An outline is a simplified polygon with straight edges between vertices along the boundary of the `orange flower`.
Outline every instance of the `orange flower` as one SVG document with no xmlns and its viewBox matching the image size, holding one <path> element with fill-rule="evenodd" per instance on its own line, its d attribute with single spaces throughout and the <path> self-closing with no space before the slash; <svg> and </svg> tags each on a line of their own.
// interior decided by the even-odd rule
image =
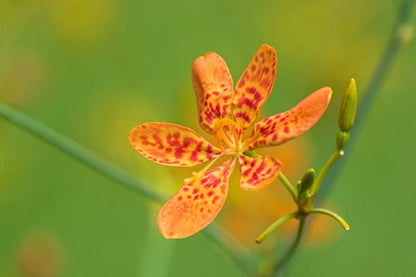
<svg viewBox="0 0 416 277">
<path fill-rule="evenodd" d="M 214 219 L 221 209 L 226 199 L 229 177 L 238 159 L 241 173 L 240 186 L 246 190 L 260 190 L 272 182 L 277 176 L 281 168 L 281 163 L 271 156 L 253 157 L 249 151 L 261 147 L 281 144 L 305 132 L 315 124 L 325 111 L 333 91 L 327 86 L 313 93 L 290 110 L 264 119 L 256 123 L 260 109 L 270 95 L 276 74 L 277 59 L 274 47 L 264 44 L 259 48 L 234 89 L 231 75 L 225 62 L 218 54 L 210 52 L 203 57 L 196 58 L 192 70 L 192 79 L 197 101 L 200 126 L 216 138 L 217 146 L 211 144 L 193 130 L 176 124 L 155 122 L 141 124 L 130 132 L 129 139 L 134 148 L 145 157 L 157 163 L 173 166 L 193 166 L 211 160 L 207 166 L 197 173 L 193 173 L 192 177 L 185 179 L 185 184 L 162 208 L 158 217 L 160 231 L 167 238 L 185 238 L 204 228 Z M 218 167 L 210 168 L 221 157 L 229 158 Z"/>
</svg>

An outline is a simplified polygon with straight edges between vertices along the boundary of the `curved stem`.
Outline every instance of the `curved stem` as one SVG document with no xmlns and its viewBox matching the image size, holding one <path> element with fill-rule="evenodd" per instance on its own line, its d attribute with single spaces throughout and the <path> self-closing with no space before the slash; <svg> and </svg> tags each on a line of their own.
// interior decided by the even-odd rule
<svg viewBox="0 0 416 277">
<path fill-rule="evenodd" d="M 261 234 L 257 237 L 255 241 L 259 244 L 263 242 L 271 233 L 273 231 L 279 226 L 283 224 L 293 218 L 297 216 L 299 214 L 296 212 L 292 212 L 294 213 L 290 213 L 280 218 L 271 225 Z"/>
<path fill-rule="evenodd" d="M 350 226 L 342 217 L 335 213 L 329 210 L 317 208 L 314 208 L 308 212 L 309 214 L 318 213 L 322 214 L 327 215 L 333 218 L 341 224 L 344 229 L 348 231 L 350 228 Z"/>
<path fill-rule="evenodd" d="M 306 216 L 302 216 L 299 220 L 299 222 L 297 234 L 295 239 L 285 255 L 280 258 L 277 263 L 273 270 L 273 276 L 277 276 L 277 273 L 283 269 L 288 263 L 294 255 L 300 244 L 302 236 L 304 232 L 306 219 Z"/>
<path fill-rule="evenodd" d="M 298 194 L 297 192 L 291 183 L 284 174 L 280 171 L 278 175 L 279 180 L 282 182 L 285 187 L 289 192 L 296 203 L 297 203 L 298 198 Z"/>
<path fill-rule="evenodd" d="M 328 160 L 325 164 L 321 171 L 319 173 L 317 177 L 312 185 L 310 190 L 311 192 L 311 196 L 315 195 L 317 191 L 318 191 L 320 187 L 322 182 L 328 173 L 330 168 L 336 163 L 336 161 L 340 159 L 344 154 L 343 150 L 336 149 Z"/>
<path fill-rule="evenodd" d="M 120 168 L 114 164 L 102 158 L 79 144 L 56 132 L 39 122 L 8 106 L 0 103 L 0 117 L 1 117 L 27 131 L 82 163 L 126 188 L 151 200 L 162 203 L 168 198 L 151 188 L 152 186 L 129 172 Z M 226 251 L 226 253 L 232 257 L 234 261 L 244 260 L 246 263 L 238 262 L 238 265 L 242 267 L 247 273 L 251 274 L 254 270 L 249 267 L 257 263 L 253 256 L 246 254 L 249 251 L 241 251 L 245 256 L 233 250 L 236 248 L 237 242 L 229 243 L 230 240 L 225 240 L 224 230 L 221 235 L 216 235 L 216 231 L 209 229 L 204 229 L 203 232 L 216 244 Z M 238 249 L 245 249 L 240 244 Z M 249 263 L 246 262 L 248 260 L 252 261 Z"/>
</svg>

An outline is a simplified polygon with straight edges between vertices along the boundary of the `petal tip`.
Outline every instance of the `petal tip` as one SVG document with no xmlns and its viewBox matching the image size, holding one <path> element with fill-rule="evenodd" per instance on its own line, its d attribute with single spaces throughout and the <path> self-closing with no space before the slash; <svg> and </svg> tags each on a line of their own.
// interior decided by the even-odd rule
<svg viewBox="0 0 416 277">
<path fill-rule="evenodd" d="M 331 87 L 325 87 L 325 88 L 328 92 L 328 96 L 327 105 L 328 105 L 332 97 L 333 91 Z"/>
<path fill-rule="evenodd" d="M 199 63 L 200 62 L 201 62 L 206 59 L 215 58 L 221 58 L 222 60 L 222 57 L 216 53 L 214 52 L 208 51 L 210 52 L 207 52 L 203 55 L 197 57 L 194 62 L 194 65 Z"/>
<path fill-rule="evenodd" d="M 262 44 L 259 48 L 259 49 L 263 49 L 272 50 L 274 52 L 275 52 L 275 48 L 272 46 L 266 43 Z"/>
<path fill-rule="evenodd" d="M 328 105 L 332 97 L 333 91 L 331 87 L 327 86 L 323 87 L 318 90 L 313 94 L 318 95 L 323 98 L 325 94 L 327 97 L 327 102 L 326 104 Z"/>
<path fill-rule="evenodd" d="M 162 236 L 166 239 L 178 239 L 185 238 L 193 234 L 186 234 L 186 235 L 178 233 L 178 232 L 169 228 L 171 225 L 166 222 L 163 222 L 166 220 L 164 219 L 165 215 L 163 213 L 165 207 L 163 207 L 160 211 L 158 217 L 158 224 L 159 230 Z"/>
</svg>

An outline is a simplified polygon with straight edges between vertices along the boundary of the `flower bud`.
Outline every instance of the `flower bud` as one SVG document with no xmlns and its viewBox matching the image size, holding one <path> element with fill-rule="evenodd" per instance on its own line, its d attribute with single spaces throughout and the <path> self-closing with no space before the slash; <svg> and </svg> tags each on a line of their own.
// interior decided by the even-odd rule
<svg viewBox="0 0 416 277">
<path fill-rule="evenodd" d="M 348 132 L 352 127 L 353 126 L 356 113 L 357 105 L 357 88 L 356 84 L 355 79 L 351 78 L 349 83 L 345 91 L 340 111 L 339 118 L 339 125 L 340 129 L 344 132 Z"/>
<path fill-rule="evenodd" d="M 298 186 L 298 208 L 299 212 L 303 212 L 306 213 L 312 208 L 314 196 L 314 193 L 310 191 L 315 179 L 315 171 L 313 168 L 307 170 L 304 175 Z"/>
<path fill-rule="evenodd" d="M 337 134 L 336 141 L 338 150 L 339 149 L 343 149 L 349 140 L 350 136 L 350 133 L 348 132 L 341 131 L 339 130 Z"/>
<path fill-rule="evenodd" d="M 307 194 L 313 183 L 315 178 L 315 170 L 312 168 L 306 171 L 302 179 L 299 184 L 298 189 L 299 195 L 300 197 L 305 195 L 306 194 Z"/>
</svg>

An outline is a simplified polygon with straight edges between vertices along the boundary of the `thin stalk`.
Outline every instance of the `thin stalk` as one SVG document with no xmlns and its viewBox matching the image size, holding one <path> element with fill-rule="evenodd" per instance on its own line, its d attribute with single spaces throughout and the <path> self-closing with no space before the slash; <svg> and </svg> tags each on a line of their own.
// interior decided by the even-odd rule
<svg viewBox="0 0 416 277">
<path fill-rule="evenodd" d="M 299 247 L 304 230 L 306 220 L 306 216 L 303 216 L 299 219 L 299 223 L 297 232 L 296 237 L 292 244 L 288 250 L 278 261 L 276 265 L 273 270 L 273 276 L 277 276 L 277 273 L 283 269 L 288 263 L 294 255 L 297 250 Z"/>
<path fill-rule="evenodd" d="M 312 185 L 310 190 L 313 196 L 314 196 L 319 189 L 322 183 L 322 182 L 327 175 L 330 169 L 344 154 L 343 150 L 336 149 L 326 163 L 319 173 L 317 177 Z"/>
<path fill-rule="evenodd" d="M 406 41 L 405 35 L 403 31 L 407 27 L 409 27 L 415 2 L 415 0 L 403 0 L 400 4 L 396 19 L 396 22 L 384 51 L 380 58 L 379 62 L 375 68 L 369 83 L 360 101 L 355 122 L 353 129 L 354 134 L 350 139 L 346 147 L 346 151 L 353 148 L 359 131 L 363 128 L 363 124 L 373 104 L 377 102 L 376 100 L 391 68 L 397 54 Z M 323 202 L 325 195 L 329 193 L 330 188 L 329 184 L 333 184 L 340 171 L 345 163 L 345 158 L 344 161 L 337 164 L 325 180 L 323 185 L 325 190 L 321 191 L 318 200 Z"/>
<path fill-rule="evenodd" d="M 127 171 L 120 168 L 114 164 L 102 158 L 79 144 L 56 132 L 34 119 L 4 104 L 0 103 L 0 117 L 5 119 L 49 144 L 55 147 L 64 153 L 70 156 L 104 176 L 105 176 L 137 194 L 141 195 L 150 200 L 161 203 L 166 201 L 167 197 L 161 194 L 152 188 L 151 184 L 147 183 L 143 180 Z M 213 242 L 221 247 L 229 255 L 248 273 L 251 274 L 253 270 L 248 268 L 257 262 L 252 255 L 245 255 L 244 260 L 247 265 L 245 266 L 239 261 L 243 259 L 238 252 L 234 251 L 238 242 L 233 241 L 232 245 L 225 238 L 225 231 L 222 231 L 221 235 L 217 234 L 215 229 L 204 229 L 203 231 Z M 244 249 L 242 245 L 238 245 L 238 249 Z M 240 253 L 250 253 L 245 250 Z M 250 259 L 250 263 L 246 262 Z"/>
<path fill-rule="evenodd" d="M 217 224 L 211 224 L 203 230 L 206 236 L 210 239 L 218 246 L 226 252 L 224 253 L 228 253 L 232 260 L 244 270 L 249 276 L 253 276 L 257 270 L 259 266 L 259 261 L 244 247 L 232 236 Z"/>
<path fill-rule="evenodd" d="M 360 102 L 360 107 L 358 110 L 354 128 L 355 132 L 359 131 L 362 127 L 362 122 L 366 117 L 380 90 L 398 52 L 405 42 L 401 32 L 410 22 L 415 0 L 403 0 L 400 5 L 397 16 L 396 23 L 384 52 L 372 76 L 363 98 Z M 294 243 L 287 253 L 276 266 L 275 270 L 276 274 L 290 259 L 297 248 L 302 235 L 303 224 L 300 224 L 298 230 L 298 234 Z M 322 201 L 324 197 L 328 192 L 328 184 L 333 184 L 336 177 L 339 173 L 342 163 L 340 165 L 335 167 L 330 174 L 328 174 L 325 180 L 326 189 L 323 194 L 321 193 L 319 200 Z M 350 140 L 346 148 L 351 148 L 354 142 L 354 135 Z M 316 182 L 319 188 L 321 186 L 323 179 Z M 332 158 L 336 161 L 336 155 L 335 151 Z"/>
<path fill-rule="evenodd" d="M 318 213 L 330 216 L 331 217 L 340 223 L 343 228 L 347 231 L 350 229 L 350 226 L 342 217 L 335 213 L 329 210 L 318 208 L 314 208 L 307 213 L 309 214 Z"/>
<path fill-rule="evenodd" d="M 53 146 L 103 175 L 121 184 L 126 188 L 147 198 L 157 202 L 163 202 L 168 198 L 151 188 L 152 186 L 136 176 L 118 167 L 112 163 L 100 157 L 88 149 L 55 131 L 51 129 L 34 119 L 4 104 L 0 103 L 0 116 L 30 133 L 47 143 Z"/>
<path fill-rule="evenodd" d="M 296 203 L 297 203 L 298 195 L 297 191 L 295 189 L 291 183 L 287 178 L 282 172 L 279 172 L 278 177 L 279 179 L 285 187 L 289 192 Z"/>
<path fill-rule="evenodd" d="M 283 224 L 291 219 L 296 217 L 299 214 L 296 212 L 292 212 L 294 213 L 290 213 L 280 218 L 271 225 L 263 232 L 257 237 L 255 241 L 259 244 L 263 242 L 277 227 Z"/>
</svg>

